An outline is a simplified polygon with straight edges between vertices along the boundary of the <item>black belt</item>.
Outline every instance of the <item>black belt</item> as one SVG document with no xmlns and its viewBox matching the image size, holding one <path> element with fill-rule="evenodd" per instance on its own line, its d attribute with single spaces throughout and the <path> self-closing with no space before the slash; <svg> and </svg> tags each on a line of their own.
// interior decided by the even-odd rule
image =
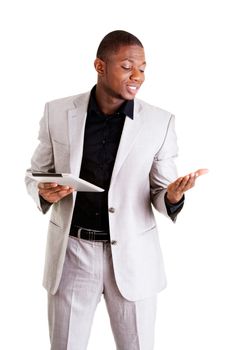
<svg viewBox="0 0 234 350">
<path fill-rule="evenodd" d="M 70 232 L 70 236 L 91 241 L 110 241 L 110 235 L 107 233 L 103 231 L 91 230 L 78 227 L 71 227 Z"/>
</svg>

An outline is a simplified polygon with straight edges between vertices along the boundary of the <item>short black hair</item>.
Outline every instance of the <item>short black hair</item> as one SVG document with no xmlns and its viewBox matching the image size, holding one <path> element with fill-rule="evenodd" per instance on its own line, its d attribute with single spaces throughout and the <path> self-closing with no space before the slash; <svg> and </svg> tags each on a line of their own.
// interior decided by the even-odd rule
<svg viewBox="0 0 234 350">
<path fill-rule="evenodd" d="M 120 30 L 116 30 L 109 33 L 103 38 L 98 47 L 96 56 L 101 59 L 104 60 L 108 57 L 108 55 L 119 50 L 120 47 L 125 46 L 130 46 L 134 45 L 139 46 L 143 48 L 143 46 L 141 42 L 137 37 L 130 33 L 126 31 Z"/>
</svg>

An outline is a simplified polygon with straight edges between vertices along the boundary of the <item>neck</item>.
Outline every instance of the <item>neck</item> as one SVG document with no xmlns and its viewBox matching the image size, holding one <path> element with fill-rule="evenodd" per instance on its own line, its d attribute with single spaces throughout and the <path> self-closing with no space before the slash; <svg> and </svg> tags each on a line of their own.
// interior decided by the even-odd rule
<svg viewBox="0 0 234 350">
<path fill-rule="evenodd" d="M 96 88 L 96 100 L 100 109 L 104 114 L 109 115 L 110 115 L 116 112 L 120 107 L 123 104 L 124 100 L 119 99 L 112 97 L 107 94 L 97 85 Z"/>
</svg>

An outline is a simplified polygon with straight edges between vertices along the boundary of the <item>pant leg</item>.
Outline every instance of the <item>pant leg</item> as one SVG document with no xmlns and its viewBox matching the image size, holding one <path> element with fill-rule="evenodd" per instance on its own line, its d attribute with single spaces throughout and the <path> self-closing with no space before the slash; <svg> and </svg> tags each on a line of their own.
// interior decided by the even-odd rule
<svg viewBox="0 0 234 350">
<path fill-rule="evenodd" d="M 125 299 L 120 293 L 115 280 L 110 246 L 107 246 L 104 262 L 104 297 L 105 299 L 116 344 L 118 350 L 153 350 L 154 346 L 155 321 L 156 315 L 156 311 L 157 295 L 143 300 L 133 302 Z"/>
<path fill-rule="evenodd" d="M 68 244 L 63 272 L 59 288 L 56 294 L 48 296 L 48 312 L 51 346 L 51 350 L 86 350 L 94 314 L 97 305 L 100 300 L 103 289 L 103 245 L 73 238 L 70 237 Z"/>
</svg>

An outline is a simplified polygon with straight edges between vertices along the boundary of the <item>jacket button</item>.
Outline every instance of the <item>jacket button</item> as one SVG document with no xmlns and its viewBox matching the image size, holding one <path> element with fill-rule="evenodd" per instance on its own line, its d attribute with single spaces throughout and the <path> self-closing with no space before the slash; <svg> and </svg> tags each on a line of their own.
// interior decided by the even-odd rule
<svg viewBox="0 0 234 350">
<path fill-rule="evenodd" d="M 112 240 L 111 243 L 112 245 L 116 245 L 117 243 L 117 241 L 116 240 Z"/>
<path fill-rule="evenodd" d="M 110 206 L 109 211 L 110 213 L 114 213 L 115 212 L 115 208 L 111 207 Z"/>
</svg>

